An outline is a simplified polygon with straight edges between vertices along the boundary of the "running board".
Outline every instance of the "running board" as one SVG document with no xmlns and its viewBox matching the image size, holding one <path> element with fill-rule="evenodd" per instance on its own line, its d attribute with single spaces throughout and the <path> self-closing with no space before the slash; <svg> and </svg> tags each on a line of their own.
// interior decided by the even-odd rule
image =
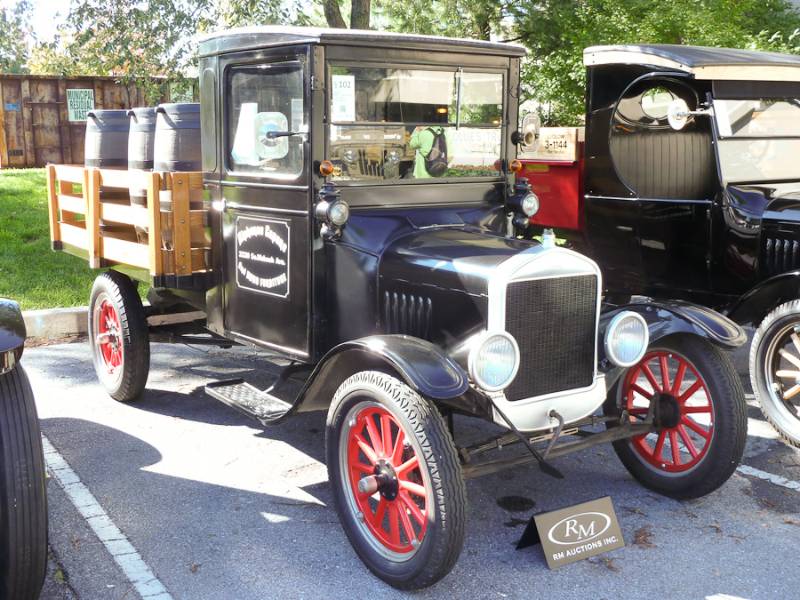
<svg viewBox="0 0 800 600">
<path fill-rule="evenodd" d="M 265 391 L 260 390 L 241 379 L 234 379 L 212 383 L 205 385 L 205 391 L 214 398 L 256 419 L 265 425 L 275 422 L 287 414 L 292 408 L 291 404 Z"/>
</svg>

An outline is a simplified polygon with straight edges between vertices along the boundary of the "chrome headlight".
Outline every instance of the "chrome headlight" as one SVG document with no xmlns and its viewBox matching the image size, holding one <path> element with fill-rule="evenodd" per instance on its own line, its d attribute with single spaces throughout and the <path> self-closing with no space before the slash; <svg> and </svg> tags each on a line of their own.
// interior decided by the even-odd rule
<svg viewBox="0 0 800 600">
<path fill-rule="evenodd" d="M 531 192 L 524 196 L 521 201 L 520 204 L 521 211 L 528 217 L 533 217 L 538 211 L 540 207 L 540 203 L 539 199 L 537 195 Z"/>
<path fill-rule="evenodd" d="M 638 363 L 645 354 L 649 341 L 649 331 L 646 322 L 642 316 L 637 313 L 629 311 L 623 311 L 611 319 L 606 331 L 604 345 L 607 358 L 615 365 L 621 367 L 629 367 Z"/>
<path fill-rule="evenodd" d="M 505 388 L 512 382 L 518 371 L 520 358 L 518 345 L 513 337 L 506 332 L 485 334 L 469 353 L 468 362 L 468 369 L 471 379 L 482 389 L 489 392 L 499 391 Z"/>
</svg>

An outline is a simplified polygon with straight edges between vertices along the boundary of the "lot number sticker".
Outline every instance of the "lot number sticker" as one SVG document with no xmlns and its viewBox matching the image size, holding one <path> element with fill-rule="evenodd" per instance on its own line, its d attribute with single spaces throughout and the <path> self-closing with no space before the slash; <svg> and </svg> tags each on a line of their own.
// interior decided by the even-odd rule
<svg viewBox="0 0 800 600">
<path fill-rule="evenodd" d="M 284 298 L 289 296 L 290 236 L 290 227 L 288 222 L 284 221 L 238 217 L 236 221 L 236 281 L 239 288 Z"/>
<path fill-rule="evenodd" d="M 68 120 L 71 122 L 81 122 L 87 120 L 87 112 L 94 109 L 94 89 L 67 89 L 66 94 L 68 113 Z"/>
</svg>

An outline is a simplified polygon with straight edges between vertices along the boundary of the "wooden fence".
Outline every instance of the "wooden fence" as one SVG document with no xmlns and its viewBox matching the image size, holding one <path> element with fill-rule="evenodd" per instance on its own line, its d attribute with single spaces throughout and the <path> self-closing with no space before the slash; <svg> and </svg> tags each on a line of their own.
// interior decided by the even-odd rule
<svg viewBox="0 0 800 600">
<path fill-rule="evenodd" d="M 79 164 L 84 163 L 85 109 L 120 109 L 146 105 L 143 90 L 135 84 L 124 85 L 115 77 L 64 77 L 0 74 L 0 168 L 42 167 L 48 163 Z M 170 101 L 168 91 L 160 101 Z M 197 99 L 196 85 L 192 96 Z"/>
</svg>

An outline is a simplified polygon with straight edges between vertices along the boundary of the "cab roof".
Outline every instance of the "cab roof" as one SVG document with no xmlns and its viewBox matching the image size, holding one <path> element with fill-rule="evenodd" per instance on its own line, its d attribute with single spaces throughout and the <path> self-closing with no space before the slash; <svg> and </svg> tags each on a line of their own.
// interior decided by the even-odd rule
<svg viewBox="0 0 800 600">
<path fill-rule="evenodd" d="M 199 54 L 203 56 L 280 46 L 311 43 L 369 47 L 381 46 L 400 49 L 425 50 L 439 49 L 446 51 L 486 54 L 514 57 L 520 57 L 526 54 L 525 48 L 519 45 L 506 43 L 411 34 L 396 33 L 366 30 L 278 26 L 260 26 L 224 30 L 199 37 Z"/>
<path fill-rule="evenodd" d="M 697 79 L 710 80 L 767 81 L 800 81 L 800 56 L 748 50 L 678 45 L 657 44 L 653 45 L 619 45 L 590 47 L 584 50 L 584 64 L 588 67 L 617 64 L 657 67 L 689 73 Z"/>
</svg>

